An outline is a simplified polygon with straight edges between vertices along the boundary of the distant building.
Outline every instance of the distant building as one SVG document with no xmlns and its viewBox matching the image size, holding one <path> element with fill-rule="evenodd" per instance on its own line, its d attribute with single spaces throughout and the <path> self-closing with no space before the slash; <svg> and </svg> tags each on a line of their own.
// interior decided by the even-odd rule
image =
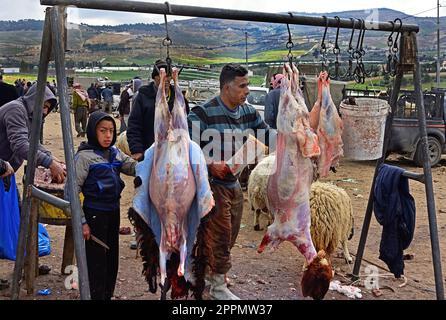
<svg viewBox="0 0 446 320">
<path fill-rule="evenodd" d="M 1 68 L 3 69 L 3 73 L 6 74 L 11 74 L 20 73 L 20 68 L 18 67 L 3 67 L 5 68 Z"/>
</svg>

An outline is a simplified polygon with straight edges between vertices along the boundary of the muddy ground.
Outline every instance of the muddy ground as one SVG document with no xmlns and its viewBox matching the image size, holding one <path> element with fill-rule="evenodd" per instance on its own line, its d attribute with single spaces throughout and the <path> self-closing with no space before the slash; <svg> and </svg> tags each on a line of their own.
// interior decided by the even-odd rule
<svg viewBox="0 0 446 320">
<path fill-rule="evenodd" d="M 267 251 L 259 255 L 256 250 L 265 231 L 253 231 L 253 216 L 245 195 L 245 202 L 242 225 L 237 242 L 232 251 L 233 267 L 228 275 L 234 285 L 230 289 L 243 299 L 291 300 L 308 299 L 302 297 L 300 286 L 303 258 L 291 244 L 285 242 L 274 252 Z M 417 214 L 415 235 L 411 245 L 404 253 L 413 255 L 413 259 L 406 261 L 405 271 L 407 279 L 407 285 L 401 288 L 402 279 L 395 279 L 389 272 L 385 264 L 378 259 L 382 228 L 373 216 L 360 273 L 365 280 L 365 267 L 370 264 L 379 266 L 381 295 L 377 296 L 357 283 L 362 291 L 363 299 L 388 299 L 392 300 L 411 299 L 436 299 L 426 202 L 424 185 L 415 181 L 410 181 L 410 190 L 416 201 Z M 348 245 L 354 259 L 356 253 L 375 165 L 375 161 L 355 162 L 343 160 L 336 174 L 331 173 L 327 180 L 347 190 L 352 200 L 355 218 L 355 233 Z M 35 290 L 50 288 L 52 292 L 49 296 L 27 295 L 23 284 L 20 299 L 68 300 L 79 299 L 79 291 L 65 289 L 64 282 L 66 276 L 61 274 L 61 265 L 65 227 L 48 225 L 46 227 L 50 235 L 52 251 L 50 255 L 39 259 L 39 263 L 49 265 L 52 269 L 48 275 L 39 276 L 36 281 Z M 120 265 L 114 300 L 159 300 L 159 293 L 151 294 L 141 274 L 142 264 L 135 251 L 130 249 L 130 242 L 134 237 L 130 235 L 120 235 Z M 446 162 L 444 158 L 439 165 L 433 169 L 433 176 L 438 225 L 443 271 L 446 266 Z M 64 159 L 61 127 L 58 113 L 52 113 L 46 120 L 44 135 L 44 145 L 60 159 Z M 121 203 L 121 226 L 131 226 L 127 216 L 127 211 L 132 202 L 133 188 L 132 177 L 123 176 L 126 184 Z M 347 275 L 352 269 L 352 265 L 346 265 L 339 248 L 339 253 L 332 258 L 336 273 L 335 278 L 348 285 L 351 281 Z M 423 172 L 409 161 L 397 155 L 392 155 L 390 163 L 417 172 Z M 0 278 L 11 279 L 14 265 L 12 261 L 0 260 Z M 330 290 L 324 298 L 329 300 L 350 299 L 339 293 Z M 9 290 L 0 290 L 0 299 L 9 299 Z M 75 147 L 77 147 L 83 138 L 74 138 Z M 21 180 L 23 169 L 19 169 L 17 180 Z"/>
</svg>

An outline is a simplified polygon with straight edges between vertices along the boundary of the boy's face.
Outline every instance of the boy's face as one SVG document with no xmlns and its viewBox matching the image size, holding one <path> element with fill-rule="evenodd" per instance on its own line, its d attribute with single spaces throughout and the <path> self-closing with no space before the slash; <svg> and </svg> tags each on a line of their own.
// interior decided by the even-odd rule
<svg viewBox="0 0 446 320">
<path fill-rule="evenodd" d="M 96 134 L 98 142 L 101 147 L 106 148 L 110 147 L 111 144 L 113 140 L 114 134 L 114 127 L 113 123 L 109 120 L 105 119 L 100 121 L 96 127 Z"/>
</svg>

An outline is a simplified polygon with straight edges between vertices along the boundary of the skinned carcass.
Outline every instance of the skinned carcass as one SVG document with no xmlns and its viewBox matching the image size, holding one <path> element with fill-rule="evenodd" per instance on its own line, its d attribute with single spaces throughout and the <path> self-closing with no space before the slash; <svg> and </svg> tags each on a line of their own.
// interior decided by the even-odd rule
<svg viewBox="0 0 446 320">
<path fill-rule="evenodd" d="M 197 234 L 201 219 L 213 208 L 214 202 L 207 178 L 207 171 L 204 157 L 199 146 L 190 140 L 188 131 L 184 99 L 178 84 L 178 71 L 174 69 L 173 74 L 175 93 L 174 107 L 170 113 L 166 97 L 166 70 L 160 69 L 160 83 L 156 99 L 155 119 L 154 123 L 155 143 L 145 152 L 144 161 L 138 164 L 136 168 L 136 174 L 141 180 L 133 204 L 133 208 L 140 217 L 136 217 L 132 211 L 131 220 L 141 223 L 141 218 L 148 226 L 150 230 L 140 225 L 137 229 L 145 231 L 139 241 L 151 253 L 141 251 L 141 256 L 146 260 L 144 273 L 153 293 L 157 289 L 155 284 L 157 264 L 153 257 L 159 255 L 160 284 L 164 294 L 172 284 L 172 298 L 179 298 L 187 295 L 188 283 L 194 286 L 196 278 L 192 273 L 192 250 Z M 196 299 L 201 297 L 201 291 L 195 292 Z M 158 252 L 153 252 L 156 247 L 160 248 Z M 178 288 L 174 286 L 182 286 L 187 288 Z"/>
<path fill-rule="evenodd" d="M 161 282 L 163 286 L 166 276 L 166 266 L 167 256 L 170 252 L 179 251 L 180 255 L 180 264 L 178 270 L 178 276 L 183 276 L 186 256 L 187 216 L 196 192 L 196 186 L 189 160 L 189 137 L 183 97 L 180 90 L 179 96 L 175 101 L 171 115 L 166 97 L 165 84 L 166 72 L 160 71 L 160 85 L 157 92 L 154 126 L 155 136 L 155 143 L 154 160 L 149 190 L 151 199 L 160 217 L 161 222 L 160 263 Z M 178 79 L 177 72 L 173 76 L 176 84 Z"/>
<path fill-rule="evenodd" d="M 310 127 L 309 114 L 300 88 L 297 68 L 285 65 L 289 78 L 282 79 L 280 100 L 277 121 L 277 132 L 276 160 L 272 173 L 268 179 L 267 194 L 268 205 L 274 217 L 274 222 L 269 227 L 258 249 L 259 253 L 263 252 L 267 245 L 271 244 L 274 250 L 282 241 L 290 241 L 295 245 L 300 253 L 304 256 L 308 266 L 302 278 L 302 291 L 304 296 L 311 296 L 315 299 L 322 299 L 328 289 L 332 274 L 331 267 L 322 250 L 317 254 L 311 238 L 310 229 L 311 222 L 309 197 L 310 189 L 313 178 L 313 166 L 311 158 L 319 156 L 320 152 L 317 136 Z"/>
<path fill-rule="evenodd" d="M 319 122 L 317 130 L 321 152 L 320 156 L 317 161 L 318 173 L 318 177 L 326 177 L 330 169 L 334 170 L 334 169 L 338 164 L 340 158 L 343 154 L 343 145 L 341 135 L 342 137 L 343 124 L 331 97 L 330 90 L 330 80 L 327 72 L 321 72 L 318 78 L 318 99 L 317 103 L 320 103 L 320 111 Z"/>
</svg>

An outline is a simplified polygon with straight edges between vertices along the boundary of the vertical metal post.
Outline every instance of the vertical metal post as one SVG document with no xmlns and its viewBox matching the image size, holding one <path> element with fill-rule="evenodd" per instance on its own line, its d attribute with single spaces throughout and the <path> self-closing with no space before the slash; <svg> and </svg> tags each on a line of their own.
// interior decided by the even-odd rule
<svg viewBox="0 0 446 320">
<path fill-rule="evenodd" d="M 440 88 L 440 72 L 441 68 L 440 63 L 440 2 L 441 1 L 437 0 L 437 55 L 436 74 L 436 84 L 437 88 Z"/>
<path fill-rule="evenodd" d="M 48 68 L 51 52 L 51 39 L 49 13 L 47 9 L 45 19 L 41 49 L 37 83 L 37 88 L 35 104 L 35 108 L 33 111 L 33 117 L 32 121 L 27 162 L 26 177 L 23 189 L 23 199 L 20 223 L 19 239 L 18 240 L 11 292 L 11 299 L 16 301 L 19 297 L 20 287 L 20 283 L 22 276 L 24 261 L 25 249 L 27 245 L 29 236 L 29 225 L 31 205 L 31 187 L 34 181 L 35 172 L 37 161 L 36 157 L 40 135 L 42 120 L 44 97 Z"/>
<path fill-rule="evenodd" d="M 38 270 L 38 210 L 40 202 L 38 199 L 34 198 L 31 201 L 31 207 L 30 226 L 29 239 L 27 245 L 25 261 L 25 278 L 27 293 L 29 295 L 34 293 L 35 279 L 37 275 L 35 270 Z"/>
<path fill-rule="evenodd" d="M 86 259 L 85 246 L 82 229 L 81 218 L 81 208 L 78 189 L 76 183 L 74 161 L 74 150 L 67 92 L 68 88 L 66 80 L 65 65 L 65 55 L 64 40 L 62 39 L 63 31 L 63 23 L 62 14 L 63 8 L 57 6 L 52 8 L 51 13 L 51 31 L 55 54 L 55 60 L 57 83 L 59 94 L 59 100 L 64 146 L 64 151 L 68 177 L 66 182 L 68 194 L 70 202 L 72 225 L 75 247 L 75 251 L 79 273 L 79 278 L 80 296 L 82 300 L 90 300 L 90 292 Z"/>
<path fill-rule="evenodd" d="M 391 112 L 387 115 L 386 121 L 384 139 L 382 154 L 381 158 L 377 160 L 367 206 L 360 237 L 353 270 L 353 278 L 358 279 L 360 269 L 370 224 L 373 210 L 373 196 L 378 169 L 382 163 L 384 163 L 391 137 L 393 117 L 397 109 L 397 103 L 403 76 L 403 71 L 400 65 L 397 68 L 397 73 L 394 82 L 389 103 L 391 107 Z M 400 49 L 404 46 L 404 41 L 407 34 L 403 33 L 400 39 Z M 400 62 L 401 60 L 401 49 L 400 51 Z"/>
<path fill-rule="evenodd" d="M 420 134 L 421 138 L 420 142 L 422 147 L 423 163 L 423 169 L 425 180 L 425 187 L 428 212 L 430 236 L 432 252 L 436 292 L 437 300 L 444 300 L 444 292 L 439 243 L 436 216 L 436 212 L 432 177 L 431 166 L 428 154 L 428 141 L 426 125 L 426 117 L 421 82 L 421 70 L 417 50 L 418 46 L 416 36 L 414 36 L 414 49 L 417 54 L 415 58 L 414 81 L 414 86 L 416 98 L 416 103 L 418 112 L 419 126 Z"/>
</svg>

